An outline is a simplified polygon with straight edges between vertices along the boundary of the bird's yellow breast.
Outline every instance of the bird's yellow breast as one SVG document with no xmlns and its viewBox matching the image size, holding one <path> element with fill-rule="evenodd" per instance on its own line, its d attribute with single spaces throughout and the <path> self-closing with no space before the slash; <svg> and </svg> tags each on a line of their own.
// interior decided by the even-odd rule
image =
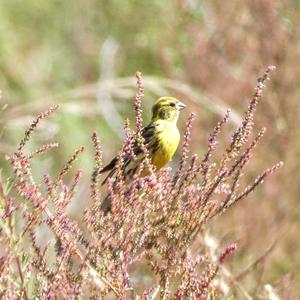
<svg viewBox="0 0 300 300">
<path fill-rule="evenodd" d="M 163 129 L 157 134 L 158 144 L 159 145 L 156 150 L 152 154 L 152 164 L 158 169 L 159 169 L 166 165 L 172 158 L 178 146 L 180 138 L 180 135 L 176 125 L 171 123 L 172 124 L 162 124 Z"/>
</svg>

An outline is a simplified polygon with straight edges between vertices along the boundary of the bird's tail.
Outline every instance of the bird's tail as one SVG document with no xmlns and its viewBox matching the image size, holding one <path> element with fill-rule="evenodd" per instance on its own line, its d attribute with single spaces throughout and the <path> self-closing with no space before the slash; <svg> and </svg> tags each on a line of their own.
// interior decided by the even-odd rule
<svg viewBox="0 0 300 300">
<path fill-rule="evenodd" d="M 102 202 L 101 206 L 101 210 L 102 210 L 105 216 L 109 213 L 111 212 L 112 205 L 111 200 L 109 196 L 110 195 L 107 195 Z"/>
</svg>

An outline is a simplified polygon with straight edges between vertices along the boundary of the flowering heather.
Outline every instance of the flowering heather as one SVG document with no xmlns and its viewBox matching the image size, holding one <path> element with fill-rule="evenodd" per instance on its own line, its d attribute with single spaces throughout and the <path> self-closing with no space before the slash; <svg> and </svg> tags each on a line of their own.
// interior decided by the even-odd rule
<svg viewBox="0 0 300 300">
<path fill-rule="evenodd" d="M 142 123 L 141 104 L 143 90 L 141 74 L 137 72 L 137 94 L 135 99 L 136 129 L 132 132 L 126 120 L 124 142 L 120 152 L 115 180 L 108 179 L 105 192 L 101 191 L 102 150 L 98 133 L 93 131 L 92 140 L 95 151 L 95 161 L 90 186 L 90 204 L 84 212 L 84 218 L 81 224 L 71 219 L 66 210 L 76 193 L 83 172 L 75 170 L 72 181 L 67 183 L 65 177 L 85 148 L 79 146 L 55 178 L 44 175 L 44 182 L 36 183 L 31 168 L 31 160 L 58 145 L 51 142 L 32 153 L 26 154 L 26 145 L 38 123 L 58 107 L 54 107 L 41 114 L 31 124 L 15 153 L 8 157 L 15 174 L 13 182 L 0 180 L 0 246 L 0 299 L 178 299 L 204 299 L 228 296 L 236 288 L 228 279 L 222 270 L 225 260 L 239 247 L 234 242 L 223 249 L 213 249 L 206 241 L 205 228 L 212 218 L 217 217 L 239 201 L 245 198 L 283 163 L 278 163 L 266 170 L 247 186 L 241 186 L 240 178 L 252 156 L 254 149 L 264 133 L 264 128 L 251 140 L 254 122 L 254 112 L 273 67 L 268 67 L 263 76 L 259 79 L 254 95 L 250 101 L 241 125 L 234 131 L 231 141 L 227 147 L 219 160 L 214 159 L 218 137 L 230 116 L 229 110 L 213 130 L 208 141 L 207 151 L 201 160 L 197 155 L 190 155 L 189 144 L 192 139 L 192 129 L 193 113 L 188 119 L 185 131 L 178 170 L 167 168 L 154 172 L 147 155 L 131 182 L 125 182 L 123 171 L 123 157 L 128 154 L 133 156 L 132 139 L 141 137 Z M 38 242 L 37 233 L 42 226 L 47 226 L 54 235 L 43 246 Z M 102 201 L 108 193 L 111 200 L 111 213 L 104 214 L 101 208 Z M 151 279 L 149 284 L 142 283 L 145 269 Z M 147 177 L 139 176 L 144 168 L 152 170 Z M 221 287 L 224 282 L 231 287 L 229 292 Z M 191 249 L 197 242 L 197 251 Z"/>
</svg>

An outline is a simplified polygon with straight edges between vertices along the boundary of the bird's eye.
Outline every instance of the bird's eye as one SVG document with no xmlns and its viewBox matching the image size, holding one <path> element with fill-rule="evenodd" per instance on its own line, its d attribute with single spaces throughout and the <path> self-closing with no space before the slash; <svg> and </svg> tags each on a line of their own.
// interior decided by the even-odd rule
<svg viewBox="0 0 300 300">
<path fill-rule="evenodd" d="M 175 107 L 176 105 L 176 103 L 175 102 L 171 102 L 170 105 L 171 107 Z"/>
</svg>

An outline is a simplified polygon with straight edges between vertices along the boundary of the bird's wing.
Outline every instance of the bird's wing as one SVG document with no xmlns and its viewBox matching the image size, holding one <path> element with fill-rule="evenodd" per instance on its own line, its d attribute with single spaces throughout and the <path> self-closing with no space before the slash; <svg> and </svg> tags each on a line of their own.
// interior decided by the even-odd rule
<svg viewBox="0 0 300 300">
<path fill-rule="evenodd" d="M 143 128 L 142 135 L 144 140 L 144 144 L 147 149 L 151 155 L 153 151 L 155 151 L 159 145 L 159 141 L 157 137 L 159 132 L 157 123 L 150 123 L 149 125 Z"/>
<path fill-rule="evenodd" d="M 149 124 L 143 128 L 142 132 L 142 136 L 144 140 L 144 144 L 145 146 L 148 150 L 150 154 L 158 147 L 158 139 L 156 138 L 157 134 L 157 126 L 155 123 L 151 123 Z M 142 149 L 138 143 L 134 141 L 134 153 L 137 157 L 137 161 L 135 161 L 135 167 L 133 168 L 129 165 L 132 161 L 131 157 L 129 155 L 125 156 L 124 160 L 124 164 L 125 174 L 134 173 L 134 169 L 136 170 L 141 162 L 144 158 Z M 103 184 L 107 183 L 108 178 L 111 178 L 114 174 L 116 170 L 116 166 L 118 161 L 118 157 L 116 157 L 112 159 L 110 163 L 103 168 L 100 172 L 101 174 L 110 171 L 102 183 Z"/>
</svg>

